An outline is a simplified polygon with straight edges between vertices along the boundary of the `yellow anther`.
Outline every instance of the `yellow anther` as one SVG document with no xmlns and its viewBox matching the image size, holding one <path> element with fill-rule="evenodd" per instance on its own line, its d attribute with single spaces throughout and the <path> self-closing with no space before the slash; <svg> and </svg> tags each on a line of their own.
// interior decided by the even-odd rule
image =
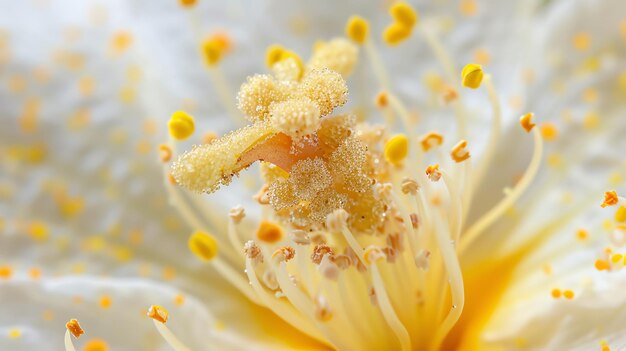
<svg viewBox="0 0 626 351">
<path fill-rule="evenodd" d="M 384 42 L 391 46 L 395 46 L 399 44 L 405 40 L 409 38 L 412 32 L 412 28 L 402 23 L 398 22 L 395 22 L 387 26 L 383 34 L 383 38 Z"/>
<path fill-rule="evenodd" d="M 45 223 L 41 222 L 35 222 L 31 223 L 28 229 L 30 236 L 34 239 L 38 241 L 46 241 L 49 235 L 49 231 L 48 227 Z"/>
<path fill-rule="evenodd" d="M 407 136 L 403 134 L 396 134 L 386 142 L 384 148 L 384 156 L 387 161 L 395 165 L 400 165 L 408 155 L 409 144 Z"/>
<path fill-rule="evenodd" d="M 595 262 L 595 268 L 599 271 L 608 270 L 610 269 L 610 265 L 609 264 L 606 260 L 598 259 Z"/>
<path fill-rule="evenodd" d="M 218 253 L 218 246 L 217 242 L 213 236 L 207 233 L 201 231 L 197 231 L 191 235 L 188 241 L 188 246 L 191 252 L 194 254 L 200 259 L 204 261 L 209 261 L 213 259 Z"/>
<path fill-rule="evenodd" d="M 8 266 L 0 266 L 0 279 L 8 279 L 12 277 L 13 271 L 12 267 Z"/>
<path fill-rule="evenodd" d="M 617 210 L 615 213 L 614 217 L 615 221 L 621 223 L 626 222 L 626 205 L 621 205 Z"/>
<path fill-rule="evenodd" d="M 100 298 L 99 303 L 100 307 L 104 309 L 107 309 L 111 307 L 112 301 L 109 295 L 104 295 Z"/>
<path fill-rule="evenodd" d="M 454 146 L 451 151 L 451 156 L 454 161 L 458 163 L 466 160 L 470 157 L 470 153 L 465 149 L 467 146 L 467 142 L 466 140 L 462 140 Z"/>
<path fill-rule="evenodd" d="M 418 19 L 418 14 L 411 5 L 405 2 L 397 2 L 390 7 L 389 13 L 397 23 L 401 23 L 407 27 L 412 28 L 416 23 Z"/>
<path fill-rule="evenodd" d="M 269 46 L 266 51 L 266 65 L 270 68 L 276 63 L 280 61 L 282 57 L 284 51 L 286 51 L 285 48 L 277 44 L 276 44 Z"/>
<path fill-rule="evenodd" d="M 197 0 L 179 0 L 179 4 L 184 7 L 190 7 L 194 6 L 197 2 Z"/>
<path fill-rule="evenodd" d="M 425 172 L 429 179 L 434 182 L 439 181 L 442 175 L 440 171 L 439 170 L 439 164 L 433 164 L 435 165 L 430 165 L 426 168 Z"/>
<path fill-rule="evenodd" d="M 458 99 L 458 92 L 455 88 L 448 86 L 444 86 L 442 93 L 442 98 L 444 102 L 444 103 L 448 104 Z"/>
<path fill-rule="evenodd" d="M 168 123 L 168 127 L 170 136 L 177 140 L 184 140 L 192 135 L 195 129 L 195 125 L 194 118 L 190 115 L 185 112 L 181 111 L 175 111 L 172 115 Z"/>
<path fill-rule="evenodd" d="M 461 73 L 463 86 L 473 89 L 477 89 L 480 85 L 484 76 L 484 73 L 481 65 L 477 64 L 467 64 L 463 69 Z"/>
<path fill-rule="evenodd" d="M 618 263 L 622 260 L 623 256 L 622 254 L 613 254 L 611 258 L 611 261 L 614 263 Z"/>
<path fill-rule="evenodd" d="M 367 264 L 373 264 L 380 261 L 385 259 L 386 256 L 380 248 L 375 246 L 370 246 L 364 250 L 363 257 L 364 259 Z"/>
<path fill-rule="evenodd" d="M 210 67 L 217 65 L 220 61 L 223 55 L 223 44 L 220 40 L 213 38 L 205 40 L 202 44 L 202 51 L 205 63 Z"/>
<path fill-rule="evenodd" d="M 160 144 L 158 148 L 158 149 L 160 153 L 160 160 L 163 162 L 169 162 L 171 159 L 172 155 L 172 151 L 170 147 L 168 145 L 164 144 Z"/>
<path fill-rule="evenodd" d="M 603 204 L 602 202 L 601 207 L 604 208 L 608 206 L 612 206 L 617 204 L 619 200 L 619 199 L 616 192 L 614 191 L 607 191 L 609 192 L 605 192 Z"/>
<path fill-rule="evenodd" d="M 576 235 L 577 239 L 581 240 L 582 241 L 587 239 L 589 235 L 587 231 L 583 229 L 579 229 L 578 231 L 577 229 Z"/>
<path fill-rule="evenodd" d="M 564 291 L 563 292 L 563 296 L 567 299 L 571 299 L 569 300 L 573 299 L 575 294 L 574 293 L 572 290 L 566 290 Z"/>
<path fill-rule="evenodd" d="M 549 123 L 543 123 L 540 128 L 541 134 L 546 141 L 551 141 L 555 140 L 558 136 L 558 130 L 555 124 L 551 123 L 547 122 Z"/>
<path fill-rule="evenodd" d="M 461 0 L 460 5 L 459 3 L 459 8 L 461 12 L 464 16 L 472 16 L 476 14 L 478 6 L 476 0 Z"/>
<path fill-rule="evenodd" d="M 552 297 L 556 299 L 560 298 L 562 295 L 562 293 L 560 289 L 556 288 L 554 289 L 552 289 L 551 294 Z"/>
<path fill-rule="evenodd" d="M 79 323 L 76 319 L 71 319 L 70 321 L 66 323 L 66 327 L 75 338 L 79 338 L 84 332 Z"/>
<path fill-rule="evenodd" d="M 382 108 L 387 107 L 389 103 L 389 99 L 388 95 L 386 91 L 382 91 L 377 95 L 375 99 L 375 103 L 377 107 Z"/>
<path fill-rule="evenodd" d="M 369 35 L 369 23 L 363 18 L 359 16 L 353 16 L 349 18 L 345 28 L 346 35 L 355 42 L 359 44 L 363 44 L 368 39 Z"/>
<path fill-rule="evenodd" d="M 111 47 L 114 53 L 119 54 L 125 51 L 129 48 L 132 43 L 133 38 L 131 33 L 121 31 L 117 33 L 112 37 L 111 42 Z"/>
<path fill-rule="evenodd" d="M 276 223 L 264 220 L 260 224 L 257 230 L 256 236 L 260 240 L 264 242 L 271 243 L 275 243 L 279 241 L 283 238 L 283 231 L 281 227 Z"/>
<path fill-rule="evenodd" d="M 439 146 L 444 142 L 444 137 L 440 133 L 434 132 L 430 132 L 425 135 L 422 138 L 420 142 L 424 151 L 425 152 L 429 151 L 432 147 Z"/>
<path fill-rule="evenodd" d="M 100 339 L 90 339 L 85 345 L 83 349 L 83 351 L 108 351 L 109 348 L 107 343 L 104 341 Z"/>
<path fill-rule="evenodd" d="M 525 132 L 530 132 L 532 129 L 537 124 L 532 123 L 533 118 L 535 114 L 531 112 L 526 114 L 521 117 L 520 118 L 520 125 L 527 131 Z"/>
<path fill-rule="evenodd" d="M 20 338 L 22 336 L 22 332 L 20 329 L 16 328 L 11 328 L 13 329 L 10 329 L 8 334 L 9 338 L 14 339 Z"/>
<path fill-rule="evenodd" d="M 276 260 L 281 261 L 287 262 L 294 258 L 295 256 L 295 249 L 289 246 L 283 246 L 274 251 L 272 255 L 272 258 Z"/>
<path fill-rule="evenodd" d="M 588 33 L 584 32 L 580 32 L 582 33 L 577 33 L 572 39 L 572 43 L 575 49 L 579 50 L 580 51 L 584 51 L 588 49 L 590 47 L 591 43 L 591 37 Z"/>
<path fill-rule="evenodd" d="M 167 322 L 168 318 L 168 311 L 164 308 L 160 306 L 156 305 L 151 305 L 148 310 L 147 312 L 147 316 L 153 319 L 165 324 Z"/>
</svg>

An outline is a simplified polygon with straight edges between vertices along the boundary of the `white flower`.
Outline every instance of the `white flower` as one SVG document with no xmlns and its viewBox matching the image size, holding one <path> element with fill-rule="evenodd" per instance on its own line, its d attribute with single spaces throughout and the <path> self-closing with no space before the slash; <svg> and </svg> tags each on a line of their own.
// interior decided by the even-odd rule
<svg viewBox="0 0 626 351">
<path fill-rule="evenodd" d="M 23 1 L 0 4 L 0 350 L 63 349 L 63 324 L 76 317 L 86 333 L 76 342 L 80 350 L 171 349 L 156 332 L 178 349 L 376 349 L 603 350 L 624 348 L 626 13 L 623 1 L 462 1 L 414 6 L 420 11 L 413 29 L 393 29 L 393 48 L 379 41 L 392 19 L 381 1 L 200 2 L 183 9 L 177 1 Z M 290 171 L 292 183 L 278 182 L 261 190 L 256 164 L 215 194 L 196 196 L 168 182 L 169 163 L 194 145 L 246 124 L 237 108 L 236 89 L 252 73 L 274 74 L 280 82 L 272 101 L 289 101 L 284 120 L 250 131 L 239 146 L 246 162 L 264 158 Z M 379 165 L 363 178 L 357 169 L 330 162 L 313 147 L 320 127 L 310 116 L 320 111 L 355 112 L 360 120 L 384 122 L 395 131 L 358 127 L 360 141 L 348 145 L 334 157 L 346 161 L 356 154 L 371 157 L 380 146 Z M 360 47 L 355 58 L 352 44 L 333 40 L 313 61 L 319 76 L 303 69 L 315 40 L 344 36 L 344 25 L 353 14 L 368 19 L 371 42 Z M 180 109 L 196 116 L 180 135 L 195 130 L 188 142 L 167 142 L 167 117 Z M 294 161 L 291 148 L 279 155 L 268 155 L 282 141 L 254 138 L 261 130 L 266 138 L 285 128 L 310 153 Z M 461 68 L 467 63 L 480 63 L 485 74 L 479 90 L 461 87 Z M 276 42 L 292 50 L 270 71 L 265 66 L 265 48 Z M 371 192 L 371 200 L 336 190 L 337 179 L 350 179 L 350 188 Z M 228 157 L 228 146 L 212 161 L 239 171 L 241 159 Z M 377 236 L 360 233 L 370 229 L 368 214 L 386 214 Z M 325 59 L 345 76 L 349 90 L 347 105 L 339 77 L 322 69 Z M 536 125 L 529 135 L 518 123 L 519 117 L 533 111 Z M 285 172 L 268 164 L 261 166 L 266 178 L 283 177 Z M 207 164 L 177 163 L 197 181 L 192 171 Z M 314 212 L 311 206 L 325 195 L 330 207 Z M 145 314 L 167 320 L 169 330 L 156 320 L 156 330 Z M 381 144 L 401 130 L 406 136 Z M 319 88 L 332 78 L 334 91 Z"/>
</svg>

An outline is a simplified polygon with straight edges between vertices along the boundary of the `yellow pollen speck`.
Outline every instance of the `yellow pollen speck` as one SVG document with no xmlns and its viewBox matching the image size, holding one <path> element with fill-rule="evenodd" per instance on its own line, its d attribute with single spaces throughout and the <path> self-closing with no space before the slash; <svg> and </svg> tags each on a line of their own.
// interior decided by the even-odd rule
<svg viewBox="0 0 626 351">
<path fill-rule="evenodd" d="M 580 51 L 584 51 L 588 49 L 590 47 L 591 43 L 591 37 L 588 33 L 584 32 L 580 32 L 582 33 L 577 33 L 572 39 L 572 44 L 574 48 Z"/>
<path fill-rule="evenodd" d="M 582 241 L 587 239 L 589 235 L 587 231 L 583 229 L 578 229 L 576 233 L 576 237 L 577 239 Z"/>
<path fill-rule="evenodd" d="M 160 153 L 160 158 L 161 162 L 169 162 L 171 159 L 172 155 L 172 151 L 170 147 L 168 145 L 164 144 L 160 144 L 158 148 L 158 149 Z"/>
<path fill-rule="evenodd" d="M 606 260 L 598 259 L 595 262 L 595 267 L 598 271 L 609 270 L 610 266 L 608 262 Z"/>
<path fill-rule="evenodd" d="M 30 275 L 31 279 L 36 280 L 40 278 L 41 276 L 41 270 L 40 270 L 37 268 L 31 268 L 29 272 L 29 277 Z"/>
<path fill-rule="evenodd" d="M 459 163 L 466 160 L 471 156 L 469 152 L 465 149 L 467 146 L 467 141 L 465 140 L 461 140 L 452 148 L 451 152 L 451 156 L 454 161 L 458 163 Z"/>
<path fill-rule="evenodd" d="M 566 290 L 563 292 L 563 296 L 567 299 L 571 299 L 570 300 L 574 298 L 574 292 L 570 290 Z"/>
<path fill-rule="evenodd" d="M 461 73 L 463 86 L 473 89 L 477 89 L 480 85 L 484 76 L 484 73 L 481 65 L 475 64 L 467 64 L 463 69 Z"/>
<path fill-rule="evenodd" d="M 111 47 L 112 51 L 116 54 L 121 54 L 129 48 L 132 43 L 132 39 L 133 39 L 131 34 L 127 32 L 117 32 L 111 40 Z"/>
<path fill-rule="evenodd" d="M 13 271 L 12 267 L 8 266 L 0 266 L 0 279 L 8 279 L 12 277 Z"/>
<path fill-rule="evenodd" d="M 384 148 L 384 156 L 387 161 L 395 165 L 400 165 L 404 160 L 408 154 L 409 145 L 407 136 L 403 134 L 396 134 L 386 142 Z"/>
<path fill-rule="evenodd" d="M 436 132 L 430 132 L 425 135 L 422 138 L 420 142 L 424 151 L 425 152 L 429 151 L 432 147 L 442 145 L 442 144 L 444 140 L 444 136 Z"/>
<path fill-rule="evenodd" d="M 548 141 L 552 141 L 556 139 L 558 135 L 558 130 L 556 126 L 552 123 L 547 122 L 542 124 L 540 128 L 542 136 L 543 136 L 544 140 Z"/>
<path fill-rule="evenodd" d="M 49 231 L 47 225 L 41 222 L 32 222 L 28 228 L 28 232 L 32 238 L 38 241 L 43 241 L 47 240 L 49 235 Z"/>
<path fill-rule="evenodd" d="M 395 2 L 391 7 L 389 11 L 390 14 L 395 21 L 404 25 L 411 28 L 415 25 L 418 19 L 417 13 L 410 4 L 403 2 Z"/>
<path fill-rule="evenodd" d="M 359 44 L 363 44 L 368 40 L 369 34 L 369 23 L 363 18 L 359 16 L 353 16 L 348 19 L 345 30 L 347 36 L 354 41 Z"/>
<path fill-rule="evenodd" d="M 262 221 L 258 227 L 256 235 L 258 239 L 264 242 L 271 243 L 275 243 L 281 240 L 283 236 L 283 231 L 281 227 L 277 224 L 273 222 L 267 221 Z"/>
<path fill-rule="evenodd" d="M 202 51 L 205 63 L 210 67 L 217 65 L 220 61 L 223 55 L 223 44 L 218 40 L 214 38 L 206 39 L 202 44 Z"/>
<path fill-rule="evenodd" d="M 603 204 L 602 202 L 601 207 L 604 208 L 608 206 L 612 206 L 617 204 L 619 200 L 619 199 L 616 192 L 614 191 L 607 191 L 609 192 L 605 192 Z"/>
<path fill-rule="evenodd" d="M 209 261 L 216 257 L 218 253 L 218 245 L 216 239 L 211 235 L 205 232 L 197 231 L 191 235 L 188 241 L 188 246 L 191 252 L 197 256 L 200 259 L 204 261 Z"/>
<path fill-rule="evenodd" d="M 560 298 L 562 294 L 561 290 L 557 288 L 553 289 L 552 288 L 551 295 L 552 297 L 556 299 Z"/>
<path fill-rule="evenodd" d="M 399 44 L 405 40 L 409 38 L 412 32 L 412 28 L 405 25 L 405 24 L 399 22 L 395 22 L 390 25 L 386 27 L 385 31 L 383 33 L 383 38 L 384 42 L 391 46 L 395 46 Z"/>
<path fill-rule="evenodd" d="M 534 117 L 534 113 L 530 112 L 532 113 L 528 113 L 521 117 L 520 118 L 520 125 L 527 131 L 525 132 L 530 132 L 535 125 L 532 121 L 533 117 Z"/>
<path fill-rule="evenodd" d="M 14 329 L 10 329 L 8 334 L 9 338 L 14 339 L 20 338 L 22 334 L 21 330 L 17 328 L 12 328 Z"/>
<path fill-rule="evenodd" d="M 615 213 L 614 217 L 615 221 L 621 223 L 626 222 L 626 205 L 621 205 L 617 210 Z"/>
<path fill-rule="evenodd" d="M 84 332 L 79 323 L 76 319 L 71 319 L 70 321 L 66 323 L 66 327 L 75 338 L 79 338 Z"/>
<path fill-rule="evenodd" d="M 186 139 L 194 133 L 195 127 L 195 123 L 193 117 L 186 113 L 182 111 L 175 111 L 172 115 L 168 123 L 168 127 L 170 136 L 177 140 L 182 140 Z"/>
<path fill-rule="evenodd" d="M 108 347 L 107 343 L 100 339 L 92 339 L 86 343 L 83 349 L 83 351 L 108 351 Z"/>
<path fill-rule="evenodd" d="M 376 96 L 375 101 L 375 105 L 380 108 L 382 108 L 387 107 L 389 103 L 387 91 L 382 91 Z"/>
<path fill-rule="evenodd" d="M 168 311 L 164 308 L 160 306 L 156 305 L 151 305 L 148 310 L 147 315 L 149 317 L 160 322 L 165 324 L 167 322 L 168 316 Z"/>
<path fill-rule="evenodd" d="M 197 0 L 179 0 L 179 4 L 184 7 L 193 7 L 197 2 Z"/>
<path fill-rule="evenodd" d="M 105 295 L 101 297 L 99 301 L 99 304 L 101 308 L 106 309 L 110 308 L 112 301 L 110 297 L 111 296 Z"/>
</svg>

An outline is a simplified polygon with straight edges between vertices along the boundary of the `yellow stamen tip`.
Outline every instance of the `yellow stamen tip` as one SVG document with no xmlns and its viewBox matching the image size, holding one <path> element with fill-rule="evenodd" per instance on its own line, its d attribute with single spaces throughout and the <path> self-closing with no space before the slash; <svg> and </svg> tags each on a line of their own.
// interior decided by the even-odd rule
<svg viewBox="0 0 626 351">
<path fill-rule="evenodd" d="M 190 7 L 194 6 L 197 2 L 197 0 L 179 0 L 179 4 L 184 7 Z"/>
<path fill-rule="evenodd" d="M 574 292 L 570 290 L 566 290 L 563 292 L 563 296 L 567 299 L 573 299 L 574 297 Z"/>
<path fill-rule="evenodd" d="M 434 132 L 430 132 L 425 135 L 422 138 L 420 142 L 425 153 L 426 152 L 428 151 L 433 147 L 442 145 L 444 138 L 440 133 Z"/>
<path fill-rule="evenodd" d="M 276 63 L 280 61 L 283 53 L 285 50 L 286 52 L 285 48 L 277 44 L 272 44 L 274 45 L 269 46 L 266 51 L 266 65 L 270 68 Z"/>
<path fill-rule="evenodd" d="M 369 34 L 369 23 L 363 18 L 359 16 L 353 16 L 348 19 L 345 30 L 347 36 L 354 41 L 359 44 L 363 44 L 368 40 Z"/>
<path fill-rule="evenodd" d="M 471 156 L 469 152 L 465 149 L 467 146 L 467 141 L 463 140 L 460 141 L 454 146 L 451 151 L 451 156 L 454 161 L 458 163 L 467 160 Z"/>
<path fill-rule="evenodd" d="M 167 321 L 169 316 L 168 311 L 164 308 L 160 306 L 156 305 L 153 305 L 148 308 L 147 316 L 153 319 L 165 324 Z"/>
<path fill-rule="evenodd" d="M 214 237 L 207 233 L 198 231 L 193 233 L 189 239 L 188 244 L 190 251 L 203 261 L 209 261 L 213 259 L 217 255 L 218 251 L 218 247 L 217 242 Z"/>
<path fill-rule="evenodd" d="M 407 27 L 412 28 L 416 24 L 418 19 L 418 15 L 414 8 L 410 4 L 403 2 L 398 2 L 391 6 L 389 12 L 396 22 L 401 23 Z"/>
<path fill-rule="evenodd" d="M 600 259 L 599 259 L 595 261 L 595 267 L 598 271 L 609 270 L 610 267 L 608 262 L 604 260 Z"/>
<path fill-rule="evenodd" d="M 531 122 L 535 114 L 531 112 L 524 115 L 525 116 L 520 117 L 520 125 L 527 131 L 525 132 L 529 132 L 537 125 Z"/>
<path fill-rule="evenodd" d="M 604 208 L 608 206 L 612 206 L 617 204 L 619 200 L 616 192 L 614 191 L 607 191 L 609 192 L 605 192 L 603 204 L 602 202 L 601 207 Z"/>
<path fill-rule="evenodd" d="M 66 323 L 66 327 L 75 338 L 79 338 L 83 333 L 84 335 L 84 331 L 77 320 L 75 319 L 71 319 L 70 321 Z"/>
<path fill-rule="evenodd" d="M 556 299 L 560 298 L 562 294 L 561 290 L 557 288 L 556 288 L 551 291 L 551 296 Z"/>
<path fill-rule="evenodd" d="M 383 33 L 383 39 L 385 43 L 391 46 L 395 46 L 399 44 L 405 40 L 409 38 L 412 32 L 412 28 L 400 22 L 394 22 L 387 27 Z"/>
<path fill-rule="evenodd" d="M 551 141 L 555 140 L 558 136 L 558 130 L 556 126 L 552 123 L 543 123 L 541 126 L 541 133 L 543 137 L 546 141 Z"/>
<path fill-rule="evenodd" d="M 259 226 L 257 230 L 257 238 L 264 242 L 271 243 L 275 243 L 281 240 L 283 236 L 283 231 L 281 227 L 277 224 L 273 222 L 267 221 L 262 221 Z"/>
<path fill-rule="evenodd" d="M 209 67 L 215 66 L 220 62 L 223 55 L 224 47 L 223 41 L 215 38 L 211 38 L 204 41 L 202 45 L 202 51 L 205 62 Z"/>
<path fill-rule="evenodd" d="M 175 111 L 172 115 L 168 123 L 168 127 L 170 136 L 176 140 L 185 140 L 194 133 L 195 127 L 195 123 L 193 117 L 186 113 L 182 111 Z"/>
<path fill-rule="evenodd" d="M 391 138 L 385 143 L 384 150 L 384 156 L 387 161 L 395 165 L 401 164 L 408 155 L 408 151 L 409 145 L 407 136 L 403 134 L 397 134 Z"/>
<path fill-rule="evenodd" d="M 616 222 L 620 222 L 621 223 L 626 222 L 626 205 L 621 205 L 617 210 L 614 217 Z"/>
<path fill-rule="evenodd" d="M 473 89 L 477 89 L 480 85 L 484 76 L 484 73 L 481 65 L 475 64 L 467 64 L 463 69 L 461 74 L 462 76 L 462 82 L 463 86 Z"/>
</svg>

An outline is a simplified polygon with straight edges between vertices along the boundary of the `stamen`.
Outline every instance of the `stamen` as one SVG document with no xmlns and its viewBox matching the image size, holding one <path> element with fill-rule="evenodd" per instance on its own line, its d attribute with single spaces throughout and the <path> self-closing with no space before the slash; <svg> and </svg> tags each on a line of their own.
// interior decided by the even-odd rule
<svg viewBox="0 0 626 351">
<path fill-rule="evenodd" d="M 530 132 L 532 129 L 537 124 L 532 123 L 532 120 L 534 115 L 532 112 L 526 114 L 521 117 L 520 118 L 520 123 L 522 127 L 527 131 L 525 132 Z"/>
<path fill-rule="evenodd" d="M 172 115 L 168 123 L 168 127 L 170 136 L 176 140 L 184 140 L 192 135 L 195 129 L 195 125 L 194 118 L 188 114 L 182 111 L 175 111 Z"/>
<path fill-rule="evenodd" d="M 451 156 L 454 161 L 458 163 L 462 162 L 470 158 L 470 153 L 466 150 L 465 149 L 467 146 L 467 141 L 463 140 L 462 140 L 454 146 L 451 151 Z"/>
<path fill-rule="evenodd" d="M 462 82 L 463 86 L 473 89 L 477 89 L 480 85 L 482 81 L 484 74 L 481 65 L 475 64 L 467 64 L 463 69 L 461 74 L 462 78 Z"/>
<path fill-rule="evenodd" d="M 601 205 L 602 209 L 608 206 L 613 206 L 617 204 L 619 200 L 616 191 L 607 191 L 604 196 L 604 200 L 602 204 Z"/>
<path fill-rule="evenodd" d="M 369 38 L 369 23 L 363 18 L 359 16 L 353 16 L 348 19 L 345 30 L 347 36 L 354 41 L 359 44 L 364 44 Z"/>
<path fill-rule="evenodd" d="M 439 170 L 439 164 L 433 164 L 435 165 L 430 165 L 426 168 L 425 172 L 428 177 L 431 181 L 436 182 L 440 179 L 442 175 L 440 171 Z"/>
<path fill-rule="evenodd" d="M 71 338 L 71 334 L 77 339 L 85 332 L 81 327 L 76 319 L 72 319 L 66 323 L 66 331 L 64 339 L 64 343 L 66 351 L 75 351 L 75 348 L 73 344 Z"/>
<path fill-rule="evenodd" d="M 153 323 L 155 327 L 159 333 L 170 347 L 175 351 L 192 351 L 180 341 L 163 322 L 158 319 L 151 317 L 153 319 Z M 154 308 L 159 306 L 151 306 L 149 310 L 154 310 Z"/>
<path fill-rule="evenodd" d="M 213 236 L 207 233 L 198 231 L 192 234 L 188 241 L 188 245 L 191 252 L 197 256 L 200 259 L 204 261 L 210 261 L 217 256 L 218 250 L 217 242 Z"/>
<path fill-rule="evenodd" d="M 166 163 L 170 161 L 172 156 L 172 151 L 170 147 L 166 144 L 160 144 L 158 148 L 161 154 L 160 155 L 160 161 Z"/>
<path fill-rule="evenodd" d="M 408 154 L 408 148 L 409 148 L 407 135 L 402 134 L 396 134 L 385 143 L 384 152 L 384 156 L 387 161 L 395 165 L 401 165 L 407 156 Z"/>
<path fill-rule="evenodd" d="M 197 0 L 179 0 L 179 4 L 184 7 L 188 7 L 189 8 L 194 6 L 197 2 Z"/>
<path fill-rule="evenodd" d="M 275 243 L 282 240 L 284 234 L 282 229 L 280 225 L 276 223 L 268 221 L 261 221 L 256 234 L 257 238 L 262 241 L 268 243 Z"/>
<path fill-rule="evenodd" d="M 444 141 L 444 137 L 440 133 L 434 132 L 430 132 L 428 133 L 422 137 L 420 142 L 422 146 L 424 152 L 428 151 L 433 147 L 437 146 L 441 146 Z"/>
<path fill-rule="evenodd" d="M 154 320 L 164 324 L 166 323 L 169 315 L 167 310 L 164 308 L 160 306 L 156 305 L 151 305 L 148 310 L 147 315 L 150 318 L 154 319 Z"/>
</svg>

